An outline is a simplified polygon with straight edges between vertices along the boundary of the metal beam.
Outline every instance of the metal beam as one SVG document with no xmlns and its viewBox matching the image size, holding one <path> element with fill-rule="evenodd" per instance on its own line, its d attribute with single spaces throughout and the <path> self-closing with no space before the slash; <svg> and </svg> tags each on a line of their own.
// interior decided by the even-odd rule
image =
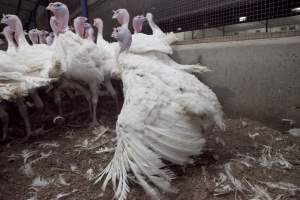
<svg viewBox="0 0 300 200">
<path fill-rule="evenodd" d="M 88 18 L 88 4 L 87 0 L 80 0 L 81 10 L 81 15 Z"/>
<path fill-rule="evenodd" d="M 90 7 L 97 3 L 97 7 L 98 6 L 108 0 L 88 0 L 88 7 Z M 76 17 L 76 16 L 80 14 L 81 9 L 79 8 L 77 9 L 71 13 L 70 18 L 72 19 Z"/>
<path fill-rule="evenodd" d="M 33 26 L 36 27 L 36 13 L 38 6 L 44 1 L 42 0 L 38 0 L 35 4 L 33 9 L 30 15 L 27 26 L 31 24 L 32 20 L 33 22 Z M 26 29 L 29 29 L 29 27 L 26 27 Z"/>
<path fill-rule="evenodd" d="M 17 14 L 15 15 L 19 15 L 22 5 L 22 0 L 19 0 L 18 3 L 17 8 L 15 13 Z"/>
</svg>

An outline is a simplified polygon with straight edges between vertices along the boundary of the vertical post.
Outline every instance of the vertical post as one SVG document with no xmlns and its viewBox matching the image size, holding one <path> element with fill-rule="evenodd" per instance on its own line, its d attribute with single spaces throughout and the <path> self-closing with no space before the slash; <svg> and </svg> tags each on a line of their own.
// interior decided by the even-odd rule
<svg viewBox="0 0 300 200">
<path fill-rule="evenodd" d="M 80 0 L 81 8 L 81 15 L 88 18 L 88 4 L 87 0 Z"/>
<path fill-rule="evenodd" d="M 265 26 L 266 32 L 269 32 L 268 28 L 269 30 L 269 22 L 267 18 L 265 25 L 267 26 Z"/>
<path fill-rule="evenodd" d="M 19 0 L 18 3 L 17 8 L 15 14 L 18 15 L 19 15 L 22 5 L 22 0 Z"/>
<path fill-rule="evenodd" d="M 222 29 L 222 36 L 225 37 L 225 26 L 223 26 Z"/>
<path fill-rule="evenodd" d="M 51 11 L 47 10 L 46 14 L 47 18 L 47 24 L 49 32 L 51 32 L 51 29 L 53 31 L 51 28 L 50 21 L 51 15 Z M 45 3 L 45 7 L 49 5 L 50 1 L 51 0 L 46 0 Z"/>
</svg>

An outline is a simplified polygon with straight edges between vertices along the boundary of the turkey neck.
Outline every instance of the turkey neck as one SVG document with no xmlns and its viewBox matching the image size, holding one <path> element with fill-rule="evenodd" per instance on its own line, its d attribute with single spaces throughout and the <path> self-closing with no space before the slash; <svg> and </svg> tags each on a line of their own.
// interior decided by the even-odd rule
<svg viewBox="0 0 300 200">
<path fill-rule="evenodd" d="M 23 27 L 21 21 L 18 19 L 16 19 L 14 26 L 11 27 L 14 32 L 14 38 L 16 42 L 16 44 L 18 47 L 25 46 L 29 46 L 29 45 L 25 37 L 24 30 L 23 32 Z"/>
<path fill-rule="evenodd" d="M 74 25 L 75 33 L 77 34 L 82 38 L 84 38 L 85 34 L 84 23 L 80 22 L 75 22 L 74 20 Z"/>
<path fill-rule="evenodd" d="M 56 37 L 58 34 L 57 25 L 56 24 L 56 20 L 55 16 L 52 16 L 50 19 L 50 25 L 53 32 Z"/>
<path fill-rule="evenodd" d="M 160 30 L 160 29 L 155 23 L 153 20 L 153 18 L 149 18 L 149 16 L 147 19 L 150 27 L 151 27 L 152 30 Z"/>
<path fill-rule="evenodd" d="M 16 48 L 16 45 L 14 41 L 14 33 L 10 30 L 9 30 L 10 28 L 8 27 L 4 29 L 3 33 L 5 37 L 6 41 L 7 39 L 8 45 L 8 47 L 7 51 L 8 50 Z"/>
<path fill-rule="evenodd" d="M 57 33 L 65 33 L 68 29 L 69 16 L 69 12 L 67 8 L 65 11 L 66 12 L 60 13 L 55 13 L 55 17 L 52 19 L 54 19 L 53 21 L 56 27 L 55 30 L 56 28 Z"/>
<path fill-rule="evenodd" d="M 34 34 L 29 33 L 29 37 L 33 45 L 34 44 L 39 44 L 39 36 L 38 35 L 34 33 Z"/>
<path fill-rule="evenodd" d="M 43 35 L 38 34 L 38 39 L 40 44 L 46 44 L 46 41 Z"/>
<path fill-rule="evenodd" d="M 120 18 L 122 19 L 119 19 L 119 24 L 120 22 L 121 26 L 128 29 L 130 18 L 130 16 L 127 10 L 126 9 L 126 13 L 124 14 L 125 15 Z"/>
<path fill-rule="evenodd" d="M 97 26 L 96 26 L 98 30 L 98 32 L 97 37 L 103 39 L 103 25 L 97 24 Z"/>
<path fill-rule="evenodd" d="M 143 23 L 137 22 L 135 22 L 133 21 L 134 34 L 137 34 L 141 32 L 142 31 Z"/>
<path fill-rule="evenodd" d="M 91 28 L 90 27 L 87 31 L 87 39 L 93 42 L 95 41 L 94 34 L 94 30 Z"/>
<path fill-rule="evenodd" d="M 149 25 L 151 28 L 153 32 L 153 35 L 164 35 L 163 31 L 159 28 L 159 27 L 153 20 L 153 16 L 149 17 L 147 17 L 147 22 L 148 20 Z"/>
</svg>

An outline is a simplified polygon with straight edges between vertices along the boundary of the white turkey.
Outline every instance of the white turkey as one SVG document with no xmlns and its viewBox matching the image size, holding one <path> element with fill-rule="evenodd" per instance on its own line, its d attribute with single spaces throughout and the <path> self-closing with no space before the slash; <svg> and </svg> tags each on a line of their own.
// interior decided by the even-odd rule
<svg viewBox="0 0 300 200">
<path fill-rule="evenodd" d="M 206 72 L 210 72 L 210 70 L 206 67 L 199 64 L 191 65 L 186 65 L 180 64 L 174 61 L 169 55 L 165 54 L 153 53 L 152 57 L 153 56 L 162 61 L 167 65 L 170 65 L 177 68 L 177 69 L 187 71 L 185 72 L 191 73 L 197 75 L 199 75 Z M 173 42 L 177 41 L 175 34 L 171 32 L 172 33 L 165 34 L 153 20 L 153 16 L 152 13 L 147 13 L 146 17 L 149 24 L 151 28 L 153 33 L 152 35 L 165 41 L 169 44 L 173 43 Z M 141 22 L 136 25 L 141 27 L 137 29 L 137 31 L 141 31 L 143 26 L 143 22 Z"/>
<path fill-rule="evenodd" d="M 1 113 L 0 117 L 3 123 L 3 135 L 2 139 L 5 140 L 7 135 L 8 117 L 9 116 L 5 114 L 5 110 L 3 108 L 7 102 L 16 102 L 18 106 L 19 112 L 24 121 L 25 125 L 26 135 L 23 139 L 25 142 L 32 135 L 33 131 L 31 130 L 31 126 L 27 109 L 24 103 L 24 97 L 30 95 L 34 102 L 37 108 L 39 108 L 38 106 L 42 104 L 40 101 L 39 97 L 35 91 L 35 88 L 48 85 L 50 81 L 50 79 L 36 77 L 28 76 L 20 72 L 7 72 L 10 70 L 4 70 L 13 65 L 16 69 L 19 64 L 11 60 L 9 63 L 10 65 L 3 68 L 1 67 L 9 62 L 1 62 L 4 60 L 0 60 L 0 93 Z M 42 130 L 37 130 L 34 132 L 39 132 Z"/>
<path fill-rule="evenodd" d="M 223 114 L 220 103 L 214 93 L 194 76 L 171 66 L 167 65 L 160 61 L 151 58 L 145 53 L 132 53 L 130 50 L 130 45 L 132 41 L 131 34 L 125 25 L 114 30 L 113 35 L 120 43 L 120 54 L 118 58 L 119 65 L 122 67 L 122 78 L 124 86 L 124 104 L 116 125 L 117 139 L 117 145 L 114 156 L 109 164 L 98 176 L 96 182 L 104 180 L 102 190 L 106 188 L 108 182 L 112 181 L 115 198 L 122 200 L 126 198 L 129 191 L 128 180 L 128 173 L 131 172 L 146 192 L 154 198 L 159 199 L 159 190 L 166 192 L 172 192 L 171 179 L 174 178 L 173 174 L 167 167 L 163 159 L 175 164 L 184 165 L 193 162 L 191 156 L 200 154 L 205 142 L 204 135 L 210 126 L 216 125 L 223 130 L 226 128 L 223 122 Z"/>
<path fill-rule="evenodd" d="M 101 18 L 95 18 L 94 21 L 94 25 L 98 30 L 97 37 L 97 41 L 96 41 L 98 48 L 101 48 L 105 59 L 112 59 L 113 64 L 110 65 L 111 69 L 111 78 L 113 79 L 120 80 L 121 78 L 121 72 L 119 67 L 116 61 L 117 56 L 119 49 L 119 44 L 116 42 L 110 43 L 103 38 L 103 22 Z"/>
<path fill-rule="evenodd" d="M 40 77 L 49 78 L 49 72 L 53 66 L 53 51 L 47 45 L 43 44 L 34 44 L 30 46 L 25 37 L 24 31 L 23 30 L 23 26 L 20 19 L 15 15 L 4 15 L 1 22 L 7 24 L 14 33 L 14 40 L 16 44 L 17 48 L 17 52 L 14 54 L 12 54 L 17 62 L 24 64 L 30 69 L 32 75 L 38 76 Z"/>
<path fill-rule="evenodd" d="M 171 54 L 172 53 L 172 49 L 168 43 L 160 38 L 154 37 L 152 35 L 140 34 L 134 34 L 132 37 L 132 42 L 131 47 L 129 51 L 133 53 L 142 53 L 155 52 L 159 52 L 167 54 Z M 117 20 L 121 25 L 123 27 L 129 28 L 128 27 L 130 20 L 130 16 L 127 10 L 125 9 L 119 9 L 115 11 L 114 10 L 113 19 L 117 19 Z"/>
<path fill-rule="evenodd" d="M 158 59 L 164 62 L 168 65 L 171 65 L 176 68 L 182 70 L 186 71 L 190 73 L 199 74 L 210 71 L 205 67 L 198 64 L 194 65 L 183 65 L 176 63 L 173 59 L 168 56 L 173 53 L 172 49 L 169 43 L 175 40 L 174 38 L 174 34 L 167 35 L 163 33 L 159 27 L 154 23 L 152 14 L 148 13 L 147 18 L 151 27 L 153 31 L 153 35 L 149 35 L 143 34 L 141 32 L 143 26 L 143 22 L 147 20 L 143 15 L 136 16 L 133 20 L 133 26 L 135 33 L 133 36 L 133 45 L 135 50 L 129 50 L 136 53 L 148 52 L 152 53 L 148 55 L 154 59 Z M 127 27 L 130 19 L 130 15 L 126 9 L 118 9 L 114 14 L 113 18 L 117 19 L 122 26 Z"/>
<path fill-rule="evenodd" d="M 56 40 L 54 44 L 56 48 L 60 49 L 58 56 L 64 66 L 64 76 L 69 79 L 77 81 L 87 85 L 89 89 L 91 95 L 92 109 L 92 116 L 93 120 L 92 125 L 97 124 L 96 111 L 98 100 L 100 84 L 104 83 L 104 74 L 102 66 L 103 66 L 103 61 L 101 53 L 95 44 L 79 37 L 72 32 L 68 30 L 69 13 L 68 9 L 66 5 L 60 2 L 55 2 L 48 5 L 47 9 L 51 11 L 55 15 L 50 18 L 54 21 L 55 28 L 59 34 L 55 40 Z"/>
<path fill-rule="evenodd" d="M 64 52 L 60 45 L 57 42 L 58 34 L 59 36 L 58 19 L 57 21 L 54 15 L 50 19 L 50 25 L 53 32 L 49 34 L 51 38 L 47 38 L 47 42 L 51 49 L 55 51 L 54 57 L 56 62 L 56 65 L 51 72 L 51 75 L 55 77 L 59 76 L 60 77 L 54 88 L 54 101 L 57 106 L 59 115 L 53 119 L 53 123 L 62 123 L 64 120 L 63 116 L 62 101 L 62 97 L 64 92 L 70 97 L 72 101 L 72 105 L 75 105 L 74 100 L 74 95 L 71 91 L 73 90 L 78 91 L 85 96 L 86 100 L 87 100 L 90 113 L 92 113 L 91 102 L 91 95 L 89 90 L 83 85 L 79 82 L 71 79 L 65 76 L 66 68 L 66 64 L 64 56 Z M 72 107 L 75 108 L 75 106 Z"/>
<path fill-rule="evenodd" d="M 169 44 L 171 44 L 177 41 L 178 39 L 174 33 L 173 32 L 165 34 L 154 21 L 153 18 L 153 14 L 151 13 L 147 13 L 146 17 L 150 27 L 151 27 L 153 34 L 153 36 L 160 38 L 167 42 Z"/>
<path fill-rule="evenodd" d="M 117 94 L 112 84 L 113 75 L 117 66 L 116 58 L 115 57 L 111 57 L 106 54 L 107 53 L 103 47 L 95 45 L 93 41 L 91 40 L 84 40 L 84 44 L 85 43 L 89 45 L 92 45 L 93 47 L 98 49 L 99 54 L 101 54 L 102 61 L 102 65 L 100 67 L 103 69 L 104 73 L 104 80 L 103 84 L 105 88 L 113 98 L 115 102 L 117 110 L 117 112 L 119 111 L 119 107 L 118 98 Z M 74 19 L 74 26 L 76 34 L 78 34 L 81 38 L 85 38 L 85 26 L 87 19 L 86 17 L 78 17 Z"/>
<path fill-rule="evenodd" d="M 46 48 L 36 48 L 30 46 L 27 42 L 24 34 L 22 25 L 20 20 L 17 16 L 13 15 L 4 15 L 1 22 L 7 24 L 9 28 L 7 30 L 7 35 L 6 39 L 10 42 L 15 44 L 16 48 L 16 51 L 7 51 L 7 55 L 11 57 L 11 59 L 3 59 L 0 65 L 2 65 L 0 70 L 3 72 L 10 72 L 1 74 L 2 78 L 5 82 L 6 87 L 3 85 L 2 89 L 5 89 L 10 92 L 15 90 L 18 92 L 9 95 L 16 96 L 16 101 L 18 105 L 20 113 L 24 120 L 25 124 L 26 132 L 26 137 L 23 139 L 26 140 L 32 135 L 32 131 L 26 106 L 24 104 L 23 99 L 25 95 L 29 94 L 34 102 L 38 113 L 43 115 L 43 109 L 44 105 L 36 90 L 38 88 L 49 85 L 49 84 L 53 79 L 48 78 L 48 72 L 51 65 L 52 59 L 46 52 L 39 52 Z M 12 86 L 6 83 L 13 83 L 12 87 L 17 89 L 12 90 L 9 88 L 6 88 Z M 9 97 L 9 99 L 3 99 L 8 100 L 14 97 Z M 6 63 L 10 61 L 10 64 Z M 14 72 L 15 74 L 10 73 Z"/>
</svg>

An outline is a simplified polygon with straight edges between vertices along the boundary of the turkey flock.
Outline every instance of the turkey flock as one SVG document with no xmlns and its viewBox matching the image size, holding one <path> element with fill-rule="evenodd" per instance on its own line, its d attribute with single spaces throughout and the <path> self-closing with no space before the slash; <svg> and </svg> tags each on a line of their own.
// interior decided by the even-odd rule
<svg viewBox="0 0 300 200">
<path fill-rule="evenodd" d="M 151 13 L 134 17 L 132 23 L 134 34 L 129 31 L 130 15 L 126 9 L 120 9 L 113 11 L 113 19 L 117 20 L 120 26 L 113 29 L 112 37 L 118 41 L 110 44 L 103 37 L 103 22 L 100 18 L 94 19 L 93 27 L 85 17 L 78 17 L 73 20 L 74 32 L 69 27 L 69 11 L 67 6 L 59 1 L 48 5 L 47 10 L 51 11 L 50 25 L 52 29 L 51 33 L 34 29 L 29 31 L 28 35 L 31 45 L 26 39 L 22 24 L 16 15 L 5 14 L 0 22 L 7 25 L 2 32 L 8 43 L 7 51 L 0 51 L 0 117 L 2 124 L 2 141 L 7 139 L 8 129 L 10 123 L 7 110 L 10 105 L 16 104 L 21 117 L 24 120 L 26 135 L 22 141 L 28 140 L 32 135 L 41 130 L 32 130 L 25 98 L 32 100 L 38 115 L 42 115 L 45 108 L 40 92 L 44 91 L 51 92 L 58 111 L 57 115 L 62 117 L 62 97 L 64 93 L 72 97 L 74 90 L 85 97 L 91 116 L 91 126 L 97 126 L 97 118 L 96 113 L 98 100 L 101 96 L 100 88 L 103 87 L 111 95 L 114 102 L 121 109 L 116 125 L 117 142 L 114 155 L 109 164 L 94 178 L 96 184 L 101 181 L 103 191 L 111 180 L 116 199 L 125 200 L 129 191 L 128 178 L 133 176 L 147 194 L 156 199 L 160 199 L 160 192 L 175 192 L 171 185 L 174 174 L 168 168 L 166 162 L 181 165 L 185 165 L 193 162 L 191 156 L 199 155 L 205 144 L 205 134 L 216 124 L 220 129 L 225 130 L 222 108 L 215 94 L 194 76 L 210 70 L 198 64 L 192 65 L 182 65 L 177 63 L 168 56 L 172 53 L 171 44 L 178 40 L 173 33 L 165 34 L 155 23 Z M 123 84 L 124 103 L 121 105 L 116 91 L 112 84 L 112 80 L 121 80 Z M 146 21 L 154 34 L 148 35 L 141 33 L 143 25 Z M 94 26 L 99 30 L 95 38 Z"/>
</svg>

